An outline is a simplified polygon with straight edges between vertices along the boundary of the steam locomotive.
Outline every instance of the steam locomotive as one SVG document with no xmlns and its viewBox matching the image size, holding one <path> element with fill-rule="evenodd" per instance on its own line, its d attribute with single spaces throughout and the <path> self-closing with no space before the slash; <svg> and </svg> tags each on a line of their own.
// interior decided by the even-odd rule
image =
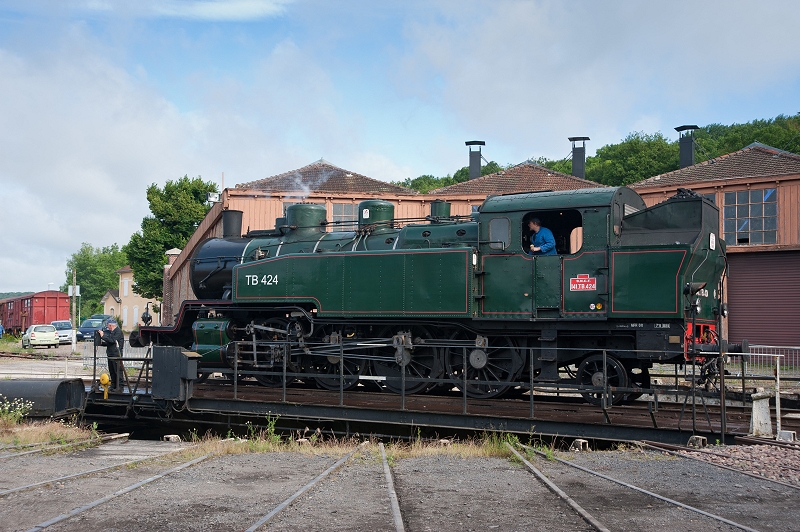
<svg viewBox="0 0 800 532">
<path fill-rule="evenodd" d="M 224 237 L 203 241 L 191 259 L 191 284 L 197 299 L 183 302 L 173 327 L 142 326 L 131 345 L 175 345 L 201 354 L 200 379 L 221 368 L 255 378 L 263 386 L 281 386 L 285 377 L 331 389 L 351 389 L 368 380 L 391 392 L 420 393 L 439 387 L 465 389 L 469 397 L 497 397 L 523 382 L 555 382 L 634 389 L 649 387 L 652 364 L 703 363 L 714 358 L 726 342 L 718 335 L 726 308 L 723 291 L 726 262 L 725 243 L 719 236 L 719 211 L 713 203 L 688 189 L 649 209 L 635 190 L 619 187 L 490 196 L 472 216 L 450 216 L 450 203 L 436 200 L 425 220 L 394 220 L 394 204 L 379 199 L 360 202 L 356 227 L 346 231 L 327 221 L 324 205 L 293 204 L 271 230 L 250 231 L 241 237 L 241 212 L 226 210 Z M 531 239 L 527 221 L 537 217 L 555 236 L 557 255 L 529 255 Z M 600 394 L 586 391 L 584 398 L 598 403 Z M 617 402 L 635 395 L 630 392 L 613 395 Z"/>
</svg>

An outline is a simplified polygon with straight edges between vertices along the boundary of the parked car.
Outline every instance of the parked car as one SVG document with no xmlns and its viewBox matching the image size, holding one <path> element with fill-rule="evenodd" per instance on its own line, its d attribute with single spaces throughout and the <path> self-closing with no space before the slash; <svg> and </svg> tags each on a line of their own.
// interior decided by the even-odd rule
<svg viewBox="0 0 800 532">
<path fill-rule="evenodd" d="M 36 346 L 42 346 L 57 348 L 59 344 L 59 340 L 56 328 L 52 325 L 46 324 L 36 324 L 30 326 L 23 335 L 21 340 L 23 348 L 30 348 Z"/>
<path fill-rule="evenodd" d="M 104 327 L 106 320 L 102 319 L 89 318 L 83 321 L 83 322 L 78 329 L 78 331 L 82 336 L 84 340 L 89 341 L 93 341 L 94 337 L 96 331 L 101 329 Z"/>
<path fill-rule="evenodd" d="M 112 316 L 108 314 L 94 314 L 90 316 L 90 319 L 98 319 L 107 320 L 111 318 L 112 318 Z"/>
<path fill-rule="evenodd" d="M 63 320 L 59 320 L 57 321 L 52 321 L 51 323 L 56 329 L 60 343 L 72 343 L 73 330 L 71 322 Z"/>
</svg>

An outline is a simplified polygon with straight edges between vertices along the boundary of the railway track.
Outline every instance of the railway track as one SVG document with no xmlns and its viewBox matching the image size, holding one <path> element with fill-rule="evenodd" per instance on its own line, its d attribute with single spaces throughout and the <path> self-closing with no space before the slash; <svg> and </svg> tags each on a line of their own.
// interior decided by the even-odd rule
<svg viewBox="0 0 800 532">
<path fill-rule="evenodd" d="M 683 455 L 675 455 L 674 460 L 661 460 L 652 455 L 629 461 L 616 468 L 611 468 L 601 453 L 577 454 L 566 460 L 553 453 L 522 446 L 532 458 L 529 462 L 513 448 L 512 450 L 529 468 L 550 479 L 580 505 L 593 510 L 591 515 L 602 525 L 616 530 L 623 523 L 629 523 L 627 529 L 642 529 L 660 525 L 659 520 L 671 520 L 672 524 L 663 528 L 689 530 L 714 529 L 724 528 L 749 531 L 769 529 L 792 530 L 798 516 L 791 502 L 796 498 L 794 487 L 761 478 L 755 479 L 743 472 L 717 466 L 711 463 L 694 461 Z M 754 511 L 753 503 L 769 498 L 769 507 Z M 712 494 L 705 493 L 697 486 L 705 486 L 716 483 L 718 488 Z M 619 510 L 627 510 L 628 516 L 624 517 Z M 674 519 L 680 519 L 683 524 L 677 524 Z"/>
<path fill-rule="evenodd" d="M 282 530 L 313 529 L 360 531 L 389 530 L 536 530 L 765 530 L 792 529 L 800 513 L 794 503 L 796 490 L 692 460 L 650 452 L 578 453 L 562 457 L 546 452 L 515 452 L 526 468 L 501 458 L 447 452 L 424 452 L 405 458 L 367 442 L 352 446 L 343 456 L 310 446 L 305 454 L 280 452 L 233 454 L 208 448 L 201 456 L 169 455 L 136 464 L 117 455 L 118 462 L 80 471 L 82 451 L 63 456 L 23 456 L 18 460 L 51 460 L 47 471 L 73 467 L 35 482 L 21 473 L 31 465 L 19 463 L 13 471 L 0 473 L 0 501 L 7 516 L 2 528 L 12 530 L 81 530 L 91 532 L 111 529 L 140 530 L 194 530 L 199 529 Z M 254 446 L 258 444 L 246 441 L 234 445 Z"/>
</svg>

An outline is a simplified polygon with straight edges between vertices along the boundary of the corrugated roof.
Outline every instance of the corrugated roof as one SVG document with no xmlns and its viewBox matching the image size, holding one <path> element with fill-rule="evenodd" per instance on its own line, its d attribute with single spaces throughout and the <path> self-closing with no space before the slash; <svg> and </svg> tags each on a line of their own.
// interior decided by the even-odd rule
<svg viewBox="0 0 800 532">
<path fill-rule="evenodd" d="M 601 184 L 551 170 L 535 163 L 523 163 L 506 170 L 432 191 L 431 194 L 440 195 L 469 194 L 481 194 L 485 195 L 530 192 L 549 190 L 557 191 L 564 190 L 571 190 L 606 186 Z"/>
<path fill-rule="evenodd" d="M 274 192 L 291 192 L 300 191 L 306 193 L 315 192 L 344 193 L 389 193 L 397 195 L 415 195 L 416 191 L 365 176 L 336 166 L 321 158 L 320 160 L 301 168 L 263 179 L 235 185 L 239 189 L 255 189 Z"/>
<path fill-rule="evenodd" d="M 753 143 L 744 149 L 684 168 L 649 178 L 630 186 L 635 189 L 658 187 L 672 187 L 692 183 L 750 177 L 748 178 L 800 174 L 800 156 L 792 153 L 758 143 Z"/>
</svg>

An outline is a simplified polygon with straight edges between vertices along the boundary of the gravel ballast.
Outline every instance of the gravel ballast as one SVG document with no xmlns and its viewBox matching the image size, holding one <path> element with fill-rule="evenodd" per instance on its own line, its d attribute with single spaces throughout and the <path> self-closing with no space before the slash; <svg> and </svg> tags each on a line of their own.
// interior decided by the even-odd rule
<svg viewBox="0 0 800 532">
<path fill-rule="evenodd" d="M 338 460 L 343 455 L 318 449 L 316 454 L 296 452 L 221 454 L 155 481 L 54 526 L 47 530 L 109 531 L 194 530 L 245 530 Z M 547 531 L 582 531 L 593 530 L 568 505 L 542 485 L 523 465 L 509 459 L 461 456 L 445 453 L 390 460 L 406 531 L 530 530 Z M 762 531 L 796 529 L 800 512 L 794 503 L 798 490 L 674 455 L 636 450 L 555 454 L 570 461 Z M 180 454 L 162 454 L 180 448 L 167 442 L 112 442 L 97 449 L 50 455 L 29 455 L 0 462 L 0 485 L 3 489 L 147 456 L 163 456 L 133 467 L 125 467 L 1 497 L 3 516 L 0 530 L 24 530 L 189 460 Z M 387 486 L 377 445 L 367 445 L 342 466 L 272 519 L 262 530 L 357 531 L 394 530 Z M 653 530 L 726 531 L 732 527 L 539 456 L 531 461 L 574 500 L 613 531 Z"/>
</svg>

